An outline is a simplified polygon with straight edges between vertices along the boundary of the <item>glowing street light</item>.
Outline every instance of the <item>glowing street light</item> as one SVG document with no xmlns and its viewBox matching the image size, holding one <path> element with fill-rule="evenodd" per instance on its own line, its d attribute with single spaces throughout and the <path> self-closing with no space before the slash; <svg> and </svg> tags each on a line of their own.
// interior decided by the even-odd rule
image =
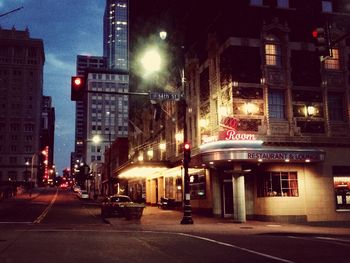
<svg viewBox="0 0 350 263">
<path fill-rule="evenodd" d="M 153 48 L 146 51 L 141 59 L 141 64 L 144 70 L 145 76 L 147 76 L 156 72 L 160 71 L 162 67 L 162 61 L 160 53 L 157 48 Z"/>
</svg>

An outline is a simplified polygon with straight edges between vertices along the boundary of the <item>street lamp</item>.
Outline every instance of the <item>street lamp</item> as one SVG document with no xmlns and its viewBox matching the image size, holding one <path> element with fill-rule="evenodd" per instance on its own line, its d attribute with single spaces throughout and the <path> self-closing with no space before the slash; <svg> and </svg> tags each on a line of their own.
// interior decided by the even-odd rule
<svg viewBox="0 0 350 263">
<path fill-rule="evenodd" d="M 192 210 L 190 202 L 190 194 L 189 183 L 190 183 L 188 170 L 189 168 L 189 162 L 186 158 L 186 153 L 184 149 L 183 163 L 184 175 L 184 183 L 183 206 L 184 212 L 183 217 L 180 224 L 193 224 L 192 216 Z M 147 74 L 144 75 L 146 76 L 160 70 L 162 65 L 161 56 L 156 53 L 157 49 L 152 49 L 149 51 L 147 51 L 141 61 L 143 68 Z M 184 146 L 188 141 L 187 126 L 186 117 L 188 105 L 186 100 L 185 79 L 184 70 L 182 67 L 181 74 L 181 86 L 183 95 L 180 101 L 183 112 L 183 140 Z M 159 35 L 160 39 L 165 41 L 167 34 L 165 31 L 162 31 Z"/>
<path fill-rule="evenodd" d="M 28 181 L 28 166 L 30 165 L 29 161 L 26 161 L 25 164 L 25 179 L 24 177 L 25 180 L 26 185 Z"/>
<path fill-rule="evenodd" d="M 112 193 L 112 186 L 111 177 L 110 172 L 111 174 L 111 167 L 110 169 L 111 164 L 111 160 L 112 152 L 111 154 L 112 149 L 111 144 L 111 114 L 108 110 L 106 113 L 106 114 L 108 117 L 108 142 L 109 146 L 108 153 L 108 164 L 107 169 L 108 187 L 108 194 L 111 195 Z"/>
</svg>

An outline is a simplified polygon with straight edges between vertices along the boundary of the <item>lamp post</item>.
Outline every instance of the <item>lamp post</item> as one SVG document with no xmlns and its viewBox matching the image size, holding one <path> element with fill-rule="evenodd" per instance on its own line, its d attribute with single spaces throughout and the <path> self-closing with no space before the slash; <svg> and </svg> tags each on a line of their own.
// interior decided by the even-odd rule
<svg viewBox="0 0 350 263">
<path fill-rule="evenodd" d="M 111 174 L 110 176 L 111 170 L 110 168 L 111 164 L 111 160 L 112 152 L 111 154 L 112 149 L 111 144 L 111 114 L 108 110 L 106 113 L 108 117 L 108 141 L 109 145 L 108 158 L 107 175 L 108 181 L 108 194 L 111 195 L 112 193 L 112 189 Z"/>
<path fill-rule="evenodd" d="M 189 160 L 186 158 L 184 150 L 183 160 L 184 176 L 184 185 L 183 204 L 183 208 L 184 212 L 183 217 L 180 224 L 193 224 L 192 215 L 192 211 L 190 201 L 189 172 L 188 174 L 189 164 Z M 141 62 L 144 68 L 146 75 L 159 71 L 162 65 L 161 56 L 157 53 L 155 48 L 153 50 L 146 52 L 144 57 L 143 57 Z M 180 101 L 180 105 L 183 111 L 183 140 L 184 144 L 188 143 L 187 124 L 186 119 L 187 111 L 186 90 L 184 69 L 182 67 L 181 74 L 181 86 L 183 95 Z M 165 31 L 159 33 L 160 40 L 165 40 L 167 35 Z"/>
<path fill-rule="evenodd" d="M 184 193 L 183 200 L 184 204 L 183 208 L 184 212 L 183 217 L 181 221 L 181 224 L 193 224 L 192 214 L 192 210 L 190 202 L 190 184 L 189 186 L 190 180 L 188 171 L 189 167 L 189 161 L 186 156 L 185 149 L 183 149 L 183 157 L 184 179 Z M 184 69 L 182 69 L 181 83 L 182 85 L 183 96 L 181 101 L 183 110 L 183 128 L 184 136 L 183 134 L 184 141 L 184 145 L 188 142 L 187 123 L 186 119 L 187 115 L 187 104 L 186 97 L 185 82 Z"/>
<path fill-rule="evenodd" d="M 28 166 L 30 165 L 29 161 L 26 161 L 25 164 L 25 178 L 24 179 L 26 185 L 28 182 Z"/>
</svg>

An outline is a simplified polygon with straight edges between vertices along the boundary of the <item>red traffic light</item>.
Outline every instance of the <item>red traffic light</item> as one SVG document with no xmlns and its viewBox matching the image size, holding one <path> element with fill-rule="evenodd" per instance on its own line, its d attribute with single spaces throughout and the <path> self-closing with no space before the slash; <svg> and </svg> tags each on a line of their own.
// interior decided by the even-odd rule
<svg viewBox="0 0 350 263">
<path fill-rule="evenodd" d="M 82 83 L 82 79 L 80 77 L 76 77 L 75 76 L 74 81 L 75 86 L 80 86 Z"/>
<path fill-rule="evenodd" d="M 312 32 L 312 34 L 313 38 L 317 38 L 316 39 L 321 37 L 325 37 L 325 35 L 326 33 L 324 28 L 322 27 L 321 27 L 314 29 Z"/>
<path fill-rule="evenodd" d="M 188 164 L 190 162 L 191 158 L 191 148 L 189 143 L 184 143 L 184 163 Z"/>
<path fill-rule="evenodd" d="M 85 85 L 84 82 L 84 78 L 80 76 L 75 76 L 71 77 L 71 100 L 74 101 L 82 101 L 84 96 Z"/>
</svg>

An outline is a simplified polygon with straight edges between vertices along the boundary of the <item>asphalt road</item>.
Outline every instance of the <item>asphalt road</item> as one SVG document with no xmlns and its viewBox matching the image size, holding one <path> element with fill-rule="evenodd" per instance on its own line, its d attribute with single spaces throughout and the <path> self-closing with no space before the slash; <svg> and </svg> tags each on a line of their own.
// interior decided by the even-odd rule
<svg viewBox="0 0 350 263">
<path fill-rule="evenodd" d="M 134 222 L 125 222 L 121 225 L 107 224 L 100 216 L 99 206 L 90 201 L 78 200 L 73 192 L 51 188 L 42 190 L 41 194 L 32 198 L 20 198 L 6 200 L 0 203 L 0 263 L 23 262 L 27 263 L 54 262 L 66 263 L 73 262 L 164 262 L 168 263 L 177 262 L 216 262 L 220 263 L 229 262 L 258 262 L 330 262 L 334 263 L 345 262 L 350 263 L 350 235 L 333 235 L 296 233 L 274 232 L 267 231 L 253 234 L 243 227 L 238 231 L 216 231 L 216 225 L 210 226 L 211 231 L 201 231 L 201 224 L 192 227 L 188 226 L 186 231 L 178 231 L 178 227 L 172 230 L 171 226 L 163 229 L 148 227 L 146 231 Z"/>
</svg>

